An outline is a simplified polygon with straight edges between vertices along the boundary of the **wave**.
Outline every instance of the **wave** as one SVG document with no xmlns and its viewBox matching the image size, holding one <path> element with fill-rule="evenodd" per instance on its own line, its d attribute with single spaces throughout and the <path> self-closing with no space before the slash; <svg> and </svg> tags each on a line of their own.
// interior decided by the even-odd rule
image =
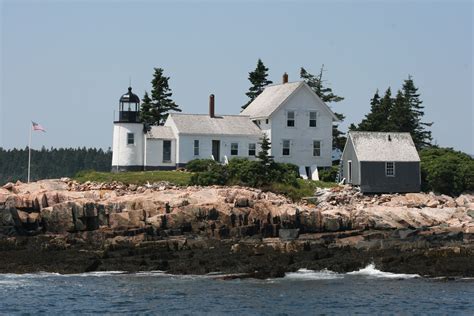
<svg viewBox="0 0 474 316">
<path fill-rule="evenodd" d="M 320 280 L 339 279 L 344 277 L 343 275 L 326 269 L 319 271 L 310 270 L 306 269 L 300 269 L 298 270 L 299 271 L 286 273 L 284 278 L 286 279 L 295 280 Z"/>
<path fill-rule="evenodd" d="M 357 271 L 355 271 L 347 273 L 348 275 L 352 275 L 365 276 L 372 278 L 378 278 L 399 279 L 405 279 L 418 278 L 421 276 L 417 274 L 400 274 L 388 272 L 384 272 L 377 269 L 376 269 L 374 264 L 370 264 L 364 268 Z"/>
</svg>

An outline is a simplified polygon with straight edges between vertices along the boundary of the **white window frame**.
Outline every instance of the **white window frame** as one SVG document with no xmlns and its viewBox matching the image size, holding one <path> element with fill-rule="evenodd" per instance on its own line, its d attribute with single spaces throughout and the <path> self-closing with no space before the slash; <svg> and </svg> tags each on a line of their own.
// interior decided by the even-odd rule
<svg viewBox="0 0 474 316">
<path fill-rule="evenodd" d="M 194 140 L 193 145 L 193 152 L 194 156 L 199 156 L 200 152 L 200 144 L 199 140 Z"/>
<path fill-rule="evenodd" d="M 292 110 L 290 110 L 286 112 L 286 127 L 292 128 L 296 127 L 296 111 Z M 293 113 L 293 117 L 291 120 L 290 117 L 290 113 Z M 289 123 L 291 121 L 293 121 L 293 126 L 290 126 Z"/>
<path fill-rule="evenodd" d="M 396 173 L 395 162 L 391 161 L 392 162 L 385 162 L 385 173 L 386 177 L 395 177 Z M 392 172 L 393 173 L 389 174 L 388 170 L 392 170 Z M 389 164 L 391 164 L 391 168 L 389 168 Z"/>
<path fill-rule="evenodd" d="M 290 157 L 291 155 L 291 140 L 285 139 L 283 140 L 282 141 L 282 156 L 286 157 Z M 286 150 L 284 149 L 288 149 L 288 153 L 286 156 L 284 152 Z M 285 142 L 288 142 L 288 147 L 285 147 Z"/>
<path fill-rule="evenodd" d="M 321 157 L 322 145 L 322 144 L 321 140 L 313 140 L 313 157 Z M 315 151 L 318 150 L 319 150 L 319 155 L 315 155 Z M 315 147 L 316 143 L 319 143 L 319 147 Z"/>
<path fill-rule="evenodd" d="M 309 114 L 309 120 L 308 124 L 310 125 L 307 125 L 311 128 L 316 128 L 317 126 L 317 122 L 318 112 L 316 111 L 310 111 Z M 311 126 L 311 122 L 314 121 L 314 126 Z M 312 118 L 311 117 L 312 114 L 314 114 L 314 119 Z"/>
<path fill-rule="evenodd" d="M 238 156 L 239 150 L 239 143 L 237 142 L 233 142 L 232 144 L 231 142 L 230 151 L 230 155 L 233 156 Z M 234 146 L 235 144 L 236 148 L 236 154 L 233 154 Z"/>
<path fill-rule="evenodd" d="M 256 148 L 256 143 L 249 143 L 248 146 L 248 156 L 256 156 L 257 153 Z M 254 153 L 255 154 L 251 154 L 251 149 Z M 249 148 L 253 145 L 253 149 Z"/>
<path fill-rule="evenodd" d="M 135 140 L 134 133 L 127 133 L 127 145 L 135 145 Z M 130 138 L 131 139 L 131 143 L 130 140 Z M 131 135 L 131 138 L 130 137 Z"/>
</svg>

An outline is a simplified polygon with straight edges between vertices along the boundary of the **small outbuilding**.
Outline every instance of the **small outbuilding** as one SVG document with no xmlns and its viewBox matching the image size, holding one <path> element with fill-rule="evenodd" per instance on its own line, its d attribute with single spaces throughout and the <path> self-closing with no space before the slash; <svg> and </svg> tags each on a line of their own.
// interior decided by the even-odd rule
<svg viewBox="0 0 474 316">
<path fill-rule="evenodd" d="M 420 159 L 410 134 L 408 133 L 356 132 L 349 132 L 343 153 L 341 159 L 341 168 L 340 173 L 347 183 L 354 185 L 359 186 L 362 193 L 394 193 L 419 192 L 421 183 L 420 164 Z"/>
</svg>

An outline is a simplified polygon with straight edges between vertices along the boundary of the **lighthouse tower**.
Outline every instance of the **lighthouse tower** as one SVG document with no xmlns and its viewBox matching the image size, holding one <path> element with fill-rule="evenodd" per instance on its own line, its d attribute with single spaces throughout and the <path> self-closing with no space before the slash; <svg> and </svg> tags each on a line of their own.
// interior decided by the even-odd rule
<svg viewBox="0 0 474 316">
<path fill-rule="evenodd" d="M 119 120 L 114 122 L 113 138 L 112 171 L 114 172 L 127 171 L 138 171 L 143 170 L 144 152 L 144 128 L 143 123 L 140 123 L 139 113 L 140 109 L 140 100 L 138 96 L 132 92 L 132 88 L 130 86 L 127 93 L 121 96 L 119 103 Z"/>
</svg>

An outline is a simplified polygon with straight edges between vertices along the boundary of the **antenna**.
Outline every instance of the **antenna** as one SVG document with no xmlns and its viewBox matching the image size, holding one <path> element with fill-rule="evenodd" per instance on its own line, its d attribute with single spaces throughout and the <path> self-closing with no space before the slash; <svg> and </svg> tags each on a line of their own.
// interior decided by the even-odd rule
<svg viewBox="0 0 474 316">
<path fill-rule="evenodd" d="M 131 76 L 129 76 L 129 87 L 131 87 Z"/>
</svg>

